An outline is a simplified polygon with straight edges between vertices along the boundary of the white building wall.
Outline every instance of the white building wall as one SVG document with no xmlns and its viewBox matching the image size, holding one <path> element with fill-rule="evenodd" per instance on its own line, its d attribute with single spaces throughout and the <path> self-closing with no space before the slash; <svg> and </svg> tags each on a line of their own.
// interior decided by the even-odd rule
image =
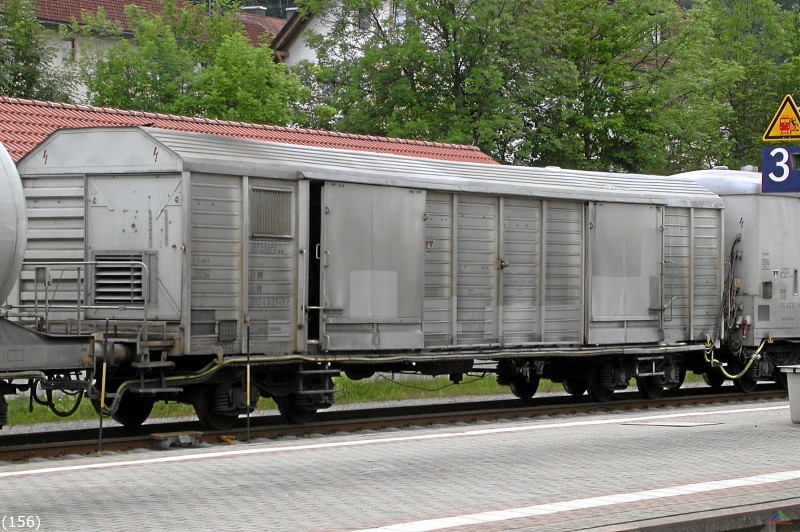
<svg viewBox="0 0 800 532">
<path fill-rule="evenodd" d="M 79 61 L 96 56 L 107 51 L 119 42 L 119 38 L 104 38 L 80 36 L 76 37 L 64 37 L 57 31 L 46 32 L 48 46 L 52 52 L 50 63 L 54 69 L 63 69 L 75 71 Z M 71 95 L 74 102 L 80 104 L 89 104 L 87 87 L 83 83 L 78 83 L 72 88 Z"/>
<path fill-rule="evenodd" d="M 307 25 L 300 35 L 295 39 L 287 49 L 288 54 L 284 61 L 287 66 L 292 66 L 296 65 L 302 61 L 316 62 L 316 52 L 308 45 L 307 40 L 308 32 L 312 31 L 323 35 L 328 33 L 330 29 L 323 21 L 320 17 L 314 17 Z"/>
</svg>

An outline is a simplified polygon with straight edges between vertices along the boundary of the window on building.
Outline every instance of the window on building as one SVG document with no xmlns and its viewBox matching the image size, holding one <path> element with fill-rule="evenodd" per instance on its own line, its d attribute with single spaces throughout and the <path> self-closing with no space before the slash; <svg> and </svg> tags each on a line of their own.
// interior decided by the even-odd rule
<svg viewBox="0 0 800 532">
<path fill-rule="evenodd" d="M 69 63 L 75 61 L 76 57 L 76 42 L 74 38 L 70 38 L 62 41 L 61 44 L 61 59 L 62 63 Z"/>
</svg>

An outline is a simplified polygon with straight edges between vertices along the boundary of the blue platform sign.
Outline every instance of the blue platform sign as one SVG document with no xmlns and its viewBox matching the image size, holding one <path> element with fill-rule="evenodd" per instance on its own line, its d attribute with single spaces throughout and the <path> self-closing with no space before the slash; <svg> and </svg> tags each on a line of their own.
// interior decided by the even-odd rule
<svg viewBox="0 0 800 532">
<path fill-rule="evenodd" d="M 800 192 L 800 145 L 790 147 L 768 147 L 762 149 L 762 192 L 769 193 Z"/>
</svg>

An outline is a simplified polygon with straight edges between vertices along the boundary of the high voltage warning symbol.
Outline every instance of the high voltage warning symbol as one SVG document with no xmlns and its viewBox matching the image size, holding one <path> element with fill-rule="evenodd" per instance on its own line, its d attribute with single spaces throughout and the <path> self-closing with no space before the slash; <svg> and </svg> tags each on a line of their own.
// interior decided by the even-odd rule
<svg viewBox="0 0 800 532">
<path fill-rule="evenodd" d="M 796 104 L 790 94 L 787 94 L 782 103 L 763 136 L 764 141 L 800 140 L 800 115 Z"/>
</svg>

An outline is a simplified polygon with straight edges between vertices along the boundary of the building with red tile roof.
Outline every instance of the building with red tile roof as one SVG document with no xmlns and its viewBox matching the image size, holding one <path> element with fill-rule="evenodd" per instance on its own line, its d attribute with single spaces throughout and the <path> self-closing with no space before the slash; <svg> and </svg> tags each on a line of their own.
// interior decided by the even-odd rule
<svg viewBox="0 0 800 532">
<path fill-rule="evenodd" d="M 36 0 L 35 5 L 37 12 L 37 17 L 43 24 L 53 26 L 68 25 L 74 20 L 80 23 L 83 19 L 83 11 L 95 14 L 102 8 L 109 22 L 119 22 L 123 31 L 130 32 L 130 26 L 124 11 L 126 5 L 136 5 L 150 13 L 159 12 L 162 8 L 157 0 Z"/>
<path fill-rule="evenodd" d="M 243 24 L 247 35 L 253 43 L 261 43 L 269 45 L 272 40 L 281 30 L 286 23 L 286 19 L 276 18 L 247 12 L 243 12 L 238 15 L 239 21 Z"/>
<path fill-rule="evenodd" d="M 390 154 L 432 159 L 490 164 L 499 164 L 476 147 L 460 145 L 350 134 L 326 131 L 253 124 L 104 108 L 49 102 L 0 97 L 0 140 L 16 162 L 57 129 L 72 128 L 129 126 L 146 126 L 165 129 L 209 134 L 290 144 Z"/>
<path fill-rule="evenodd" d="M 160 12 L 163 8 L 158 0 L 35 0 L 38 20 L 47 27 L 55 27 L 71 24 L 73 20 L 79 22 L 83 22 L 83 12 L 96 13 L 101 7 L 108 21 L 119 23 L 124 33 L 130 34 L 131 29 L 125 13 L 125 7 L 129 5 L 136 5 L 150 13 Z M 254 45 L 269 42 L 281 29 L 286 21 L 281 19 L 257 15 L 249 13 L 241 13 L 238 20 L 243 24 L 246 34 Z"/>
</svg>

